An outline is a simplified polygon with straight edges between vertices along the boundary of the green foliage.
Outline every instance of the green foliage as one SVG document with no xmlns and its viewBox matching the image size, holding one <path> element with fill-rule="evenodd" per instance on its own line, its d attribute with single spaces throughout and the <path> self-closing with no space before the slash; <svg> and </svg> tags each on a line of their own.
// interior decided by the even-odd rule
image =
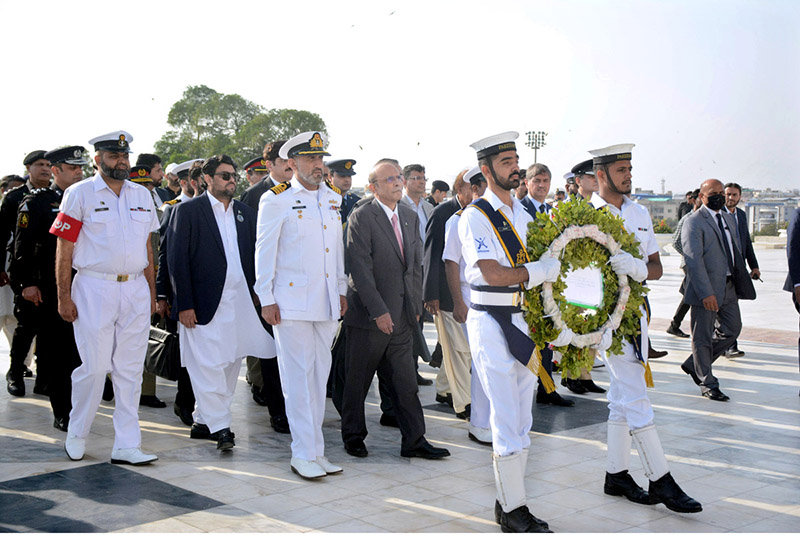
<svg viewBox="0 0 800 535">
<path fill-rule="evenodd" d="M 669 224 L 666 219 L 661 219 L 658 223 L 654 225 L 653 229 L 655 233 L 668 234 L 672 234 L 675 229 L 671 226 Z"/>
<path fill-rule="evenodd" d="M 203 158 L 222 153 L 229 154 L 240 167 L 249 160 L 260 155 L 267 142 L 290 137 L 304 131 L 315 130 L 327 133 L 325 123 L 319 115 L 308 111 L 285 109 L 267 109 L 236 94 L 222 94 L 204 85 L 187 87 L 181 99 L 171 106 L 167 122 L 172 128 L 155 143 L 155 152 L 161 156 L 165 165 L 172 162 L 181 162 L 193 158 Z"/>
<path fill-rule="evenodd" d="M 778 227 L 776 223 L 770 223 L 762 226 L 760 230 L 753 231 L 753 236 L 779 236 Z"/>
<path fill-rule="evenodd" d="M 619 294 L 618 277 L 608 262 L 610 255 L 608 249 L 589 238 L 571 240 L 563 250 L 561 257 L 561 276 L 553 285 L 553 296 L 560 309 L 564 323 L 577 334 L 585 334 L 598 330 L 615 309 Z M 569 226 L 581 226 L 595 224 L 603 232 L 611 235 L 623 250 L 638 258 L 642 258 L 636 237 L 624 228 L 622 220 L 605 209 L 598 210 L 581 198 L 570 203 L 561 203 L 549 214 L 538 214 L 534 222 L 529 225 L 527 237 L 528 252 L 531 260 L 538 260 L 554 240 Z M 592 266 L 600 267 L 603 275 L 604 289 L 602 308 L 596 312 L 567 303 L 563 295 L 565 289 L 564 276 L 568 271 Z M 559 333 L 549 318 L 545 318 L 540 285 L 526 292 L 523 307 L 532 340 L 542 347 L 549 341 L 555 339 Z M 648 288 L 629 278 L 631 293 L 620 326 L 614 333 L 609 353 L 618 354 L 622 352 L 622 342 L 624 338 L 638 334 L 640 330 L 641 306 Z M 561 367 L 575 376 L 584 368 L 592 366 L 594 357 L 589 348 L 570 346 L 557 348 L 562 354 Z"/>
</svg>

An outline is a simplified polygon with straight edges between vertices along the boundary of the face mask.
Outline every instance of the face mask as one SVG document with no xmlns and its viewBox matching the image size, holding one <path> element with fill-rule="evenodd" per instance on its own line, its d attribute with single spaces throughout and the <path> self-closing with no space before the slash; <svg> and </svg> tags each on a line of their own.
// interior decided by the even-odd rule
<svg viewBox="0 0 800 535">
<path fill-rule="evenodd" d="M 724 207 L 725 203 L 725 196 L 722 194 L 715 194 L 713 195 L 707 196 L 707 207 L 712 210 L 717 211 Z"/>
</svg>

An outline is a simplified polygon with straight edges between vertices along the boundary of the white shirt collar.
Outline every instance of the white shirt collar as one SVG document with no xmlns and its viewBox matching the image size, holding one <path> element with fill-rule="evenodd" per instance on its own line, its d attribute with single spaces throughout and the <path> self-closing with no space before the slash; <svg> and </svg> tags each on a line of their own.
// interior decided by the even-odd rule
<svg viewBox="0 0 800 535">
<path fill-rule="evenodd" d="M 223 203 L 217 199 L 211 194 L 207 192 L 207 196 L 211 204 L 212 210 L 219 210 L 224 213 L 228 211 L 225 208 Z M 229 210 L 232 206 L 233 202 L 232 199 L 228 206 Z M 220 208 L 214 208 L 218 206 Z"/>
<path fill-rule="evenodd" d="M 715 216 L 720 213 L 720 210 L 715 211 L 710 209 L 707 205 L 704 204 L 703 207 L 705 209 L 709 212 Z"/>
<path fill-rule="evenodd" d="M 598 192 L 594 192 L 592 198 L 589 202 L 597 209 L 607 206 L 614 212 L 620 212 L 625 209 L 626 206 L 634 202 L 627 196 L 623 195 L 622 210 L 618 210 L 615 206 L 608 203 L 600 196 Z"/>
<path fill-rule="evenodd" d="M 383 210 L 389 220 L 391 221 L 393 215 L 398 214 L 398 206 L 396 203 L 394 210 L 392 210 L 386 205 L 382 202 L 376 197 L 375 198 L 375 199 Z"/>
</svg>

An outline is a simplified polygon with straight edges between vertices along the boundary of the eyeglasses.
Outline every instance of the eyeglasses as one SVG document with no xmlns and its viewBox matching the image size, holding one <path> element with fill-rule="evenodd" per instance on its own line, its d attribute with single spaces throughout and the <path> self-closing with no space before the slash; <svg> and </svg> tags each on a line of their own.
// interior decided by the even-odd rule
<svg viewBox="0 0 800 535">
<path fill-rule="evenodd" d="M 400 175 L 396 175 L 398 176 L 390 176 L 383 179 L 382 180 L 389 184 L 392 184 L 396 182 L 402 182 L 404 176 Z M 378 182 L 377 178 L 376 180 L 371 183 L 375 183 Z"/>
<path fill-rule="evenodd" d="M 218 176 L 222 178 L 223 180 L 227 181 L 231 181 L 231 180 L 235 181 L 237 177 L 237 173 L 226 172 L 222 172 L 220 173 L 215 173 L 214 176 Z"/>
<path fill-rule="evenodd" d="M 427 182 L 428 179 L 426 177 L 422 176 L 411 176 L 406 180 L 417 181 L 422 181 Z"/>
</svg>

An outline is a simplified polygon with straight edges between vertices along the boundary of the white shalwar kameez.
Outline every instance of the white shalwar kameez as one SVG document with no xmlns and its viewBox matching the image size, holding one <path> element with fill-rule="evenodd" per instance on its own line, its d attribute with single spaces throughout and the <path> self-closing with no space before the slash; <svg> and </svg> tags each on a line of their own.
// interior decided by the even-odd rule
<svg viewBox="0 0 800 535">
<path fill-rule="evenodd" d="M 187 328 L 181 324 L 179 330 L 182 363 L 189 373 L 196 399 L 196 404 L 193 416 L 196 423 L 207 425 L 212 433 L 231 426 L 230 408 L 241 367 L 241 359 L 249 354 L 263 359 L 275 354 L 274 342 L 261 323 L 249 292 L 241 263 L 237 238 L 236 224 L 231 203 L 224 210 L 224 205 L 213 196 L 208 196 L 222 240 L 226 258 L 227 268 L 222 295 L 217 309 L 209 324 Z"/>
</svg>

